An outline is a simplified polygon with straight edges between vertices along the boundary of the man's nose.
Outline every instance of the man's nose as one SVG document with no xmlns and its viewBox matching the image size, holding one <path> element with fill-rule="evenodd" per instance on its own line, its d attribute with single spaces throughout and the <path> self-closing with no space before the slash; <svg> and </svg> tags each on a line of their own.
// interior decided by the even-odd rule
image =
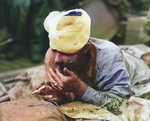
<svg viewBox="0 0 150 121">
<path fill-rule="evenodd" d="M 61 53 L 56 52 L 55 55 L 55 63 L 60 62 L 62 62 Z"/>
</svg>

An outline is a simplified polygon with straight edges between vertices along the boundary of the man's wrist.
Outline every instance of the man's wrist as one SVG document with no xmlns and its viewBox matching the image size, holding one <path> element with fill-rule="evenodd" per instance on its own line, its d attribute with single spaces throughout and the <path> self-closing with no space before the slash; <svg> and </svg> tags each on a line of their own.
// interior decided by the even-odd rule
<svg viewBox="0 0 150 121">
<path fill-rule="evenodd" d="M 80 98 L 81 97 L 83 96 L 86 91 L 88 87 L 88 85 L 82 81 L 81 82 L 79 87 L 77 87 L 77 88 L 73 93 Z"/>
</svg>

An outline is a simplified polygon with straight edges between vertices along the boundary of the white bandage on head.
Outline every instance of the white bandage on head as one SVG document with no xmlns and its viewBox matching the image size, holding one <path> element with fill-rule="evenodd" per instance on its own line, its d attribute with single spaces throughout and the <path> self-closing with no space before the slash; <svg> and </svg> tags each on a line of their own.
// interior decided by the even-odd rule
<svg viewBox="0 0 150 121">
<path fill-rule="evenodd" d="M 70 10 L 65 12 L 61 12 L 55 11 L 50 13 L 46 18 L 44 22 L 44 26 L 45 30 L 50 34 L 48 35 L 50 42 L 50 47 L 53 49 L 55 49 L 60 52 L 68 54 L 72 54 L 78 52 L 88 41 L 90 36 L 90 32 L 91 20 L 89 16 L 84 10 L 80 9 L 73 9 L 75 10 Z"/>
</svg>

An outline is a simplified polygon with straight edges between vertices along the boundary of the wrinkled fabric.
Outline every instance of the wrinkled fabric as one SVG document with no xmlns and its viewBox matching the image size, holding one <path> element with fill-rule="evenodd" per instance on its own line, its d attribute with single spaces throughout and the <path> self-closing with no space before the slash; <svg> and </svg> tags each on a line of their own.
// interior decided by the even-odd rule
<svg viewBox="0 0 150 121">
<path fill-rule="evenodd" d="M 136 94 L 134 95 L 139 97 L 147 93 L 148 93 L 148 97 L 141 97 L 144 98 L 149 99 L 150 97 L 150 70 L 146 64 L 142 59 L 139 59 L 129 54 L 124 51 L 123 52 L 124 56 L 125 54 L 124 59 L 124 61 L 125 63 L 130 76 L 132 89 L 135 93 Z"/>
<path fill-rule="evenodd" d="M 131 96 L 129 100 L 124 101 L 120 107 L 121 112 L 122 112 L 120 117 L 122 117 L 120 118 L 124 121 L 150 121 L 150 100 L 142 99 L 143 98 L 138 98 L 134 96 Z"/>
<path fill-rule="evenodd" d="M 67 121 L 64 115 L 60 109 L 51 103 L 46 101 L 42 101 L 34 99 L 24 99 L 20 100 L 17 100 L 11 101 L 0 103 L 0 121 Z"/>
<path fill-rule="evenodd" d="M 150 70 L 143 60 L 141 59 L 139 59 L 129 54 L 124 51 L 122 51 L 124 55 L 124 61 L 130 76 L 131 83 L 132 85 L 143 84 L 149 81 L 150 77 Z"/>
<path fill-rule="evenodd" d="M 84 94 L 81 98 L 82 101 L 96 105 L 101 106 L 106 106 L 106 107 L 111 109 L 115 109 L 120 105 L 123 100 L 124 99 L 129 98 L 133 93 L 131 89 L 130 78 L 127 70 L 125 65 L 123 61 L 123 55 L 120 49 L 114 44 L 108 41 L 94 38 L 90 38 L 89 42 L 93 44 L 96 48 L 97 49 L 96 68 L 96 74 L 95 85 L 93 88 L 89 86 Z"/>
<path fill-rule="evenodd" d="M 39 66 L 27 69 L 26 70 L 22 72 L 12 80 L 14 82 L 18 80 L 18 81 L 15 85 L 15 86 L 11 88 L 8 92 L 9 96 L 11 100 L 24 99 L 42 99 L 42 96 L 37 94 L 35 94 L 33 95 L 32 93 L 36 88 L 37 85 L 40 85 L 44 83 L 45 81 L 45 70 L 44 65 L 41 65 Z"/>
<path fill-rule="evenodd" d="M 99 107 L 101 106 L 96 106 L 91 104 L 85 103 L 78 101 L 74 101 L 76 102 L 67 103 L 63 105 L 60 106 L 61 111 L 66 115 L 69 117 L 73 118 L 74 119 L 91 119 L 91 121 L 94 121 L 94 119 L 99 119 L 99 121 L 107 120 L 111 121 L 109 120 L 114 121 L 122 121 L 121 119 L 112 113 L 103 108 Z"/>
<path fill-rule="evenodd" d="M 78 52 L 87 42 L 89 40 L 90 34 L 91 19 L 89 15 L 84 10 L 80 9 L 74 9 L 64 12 L 64 11 L 62 12 L 54 11 L 49 14 L 46 18 L 44 22 L 44 26 L 45 30 L 50 34 L 48 36 L 50 41 L 50 45 L 51 49 L 55 49 L 62 53 L 71 54 Z"/>
</svg>

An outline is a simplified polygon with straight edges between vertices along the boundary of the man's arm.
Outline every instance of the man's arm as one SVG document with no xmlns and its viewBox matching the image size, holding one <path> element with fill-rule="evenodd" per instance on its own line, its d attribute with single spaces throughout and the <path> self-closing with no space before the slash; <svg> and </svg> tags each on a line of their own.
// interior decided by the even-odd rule
<svg viewBox="0 0 150 121">
<path fill-rule="evenodd" d="M 118 108 L 118 107 L 122 102 L 125 99 L 129 98 L 132 94 L 132 93 L 129 81 L 125 81 L 127 80 L 126 79 L 128 80 L 129 78 L 128 76 L 124 76 L 121 81 L 117 81 L 118 80 L 120 80 L 119 77 L 122 76 L 123 76 L 125 72 L 123 71 L 125 70 L 121 70 L 117 72 L 116 73 L 111 79 L 112 79 L 111 81 L 114 79 L 112 78 L 114 78 L 118 77 L 118 78 L 113 84 L 113 82 L 108 83 L 110 84 L 104 84 L 104 87 L 100 87 L 100 88 L 96 90 L 93 88 L 89 86 L 88 87 L 86 91 L 82 97 L 79 99 L 85 102 L 100 106 L 104 106 L 108 108 L 109 109 L 114 109 Z M 110 80 L 107 80 L 105 83 L 109 82 Z"/>
<path fill-rule="evenodd" d="M 123 61 L 123 57 L 122 53 L 118 47 L 112 43 L 104 41 L 98 40 L 98 44 L 95 45 L 98 51 L 97 52 L 96 68 L 97 72 L 96 76 L 95 85 L 93 88 L 89 87 L 89 86 L 84 94 L 80 99 L 85 102 L 100 106 L 105 106 L 109 108 L 117 108 L 119 105 L 123 100 L 124 99 L 128 98 L 134 93 L 131 91 L 130 82 L 130 78 L 124 63 Z"/>
</svg>

